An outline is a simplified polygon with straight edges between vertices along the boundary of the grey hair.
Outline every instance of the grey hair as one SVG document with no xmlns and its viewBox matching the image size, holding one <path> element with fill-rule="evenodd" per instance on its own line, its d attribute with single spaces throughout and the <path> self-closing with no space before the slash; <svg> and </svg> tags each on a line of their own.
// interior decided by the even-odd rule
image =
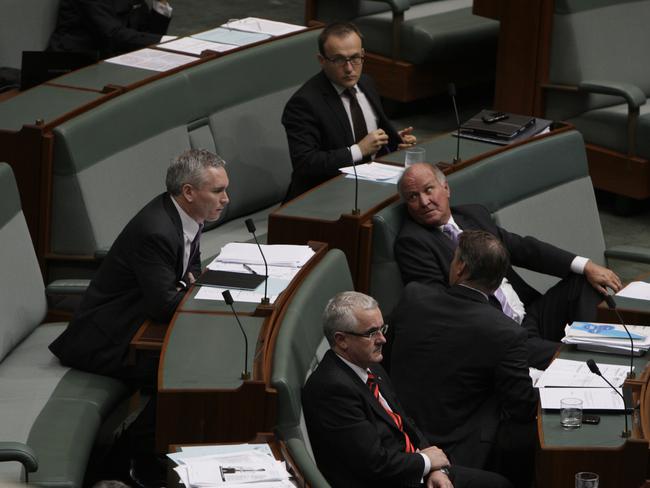
<svg viewBox="0 0 650 488">
<path fill-rule="evenodd" d="M 354 313 L 358 310 L 364 311 L 378 309 L 378 302 L 373 298 L 365 294 L 353 291 L 346 291 L 339 293 L 330 299 L 324 310 L 323 317 L 323 332 L 331 347 L 334 343 L 334 335 L 336 331 L 354 332 L 358 324 L 358 320 Z"/>
<path fill-rule="evenodd" d="M 220 156 L 203 149 L 191 149 L 184 152 L 172 161 L 167 171 L 166 180 L 167 191 L 174 196 L 180 195 L 184 184 L 189 184 L 197 188 L 201 186 L 204 177 L 203 173 L 205 169 L 212 168 L 221 168 L 225 167 L 226 163 Z"/>
<path fill-rule="evenodd" d="M 440 185 L 444 185 L 447 180 L 445 175 L 441 169 L 437 165 L 429 163 L 424 162 L 415 164 L 419 166 L 424 166 L 428 168 L 436 178 Z M 412 171 L 409 169 L 416 165 L 412 165 L 403 172 L 400 176 L 397 182 L 397 186 L 398 192 L 403 201 L 406 199 L 403 190 L 402 185 L 404 177 Z"/>
</svg>

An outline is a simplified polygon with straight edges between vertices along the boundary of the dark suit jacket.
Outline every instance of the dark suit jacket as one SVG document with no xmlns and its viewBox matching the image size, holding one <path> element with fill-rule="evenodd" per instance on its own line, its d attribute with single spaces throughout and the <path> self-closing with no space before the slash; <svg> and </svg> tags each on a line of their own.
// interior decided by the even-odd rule
<svg viewBox="0 0 650 488">
<path fill-rule="evenodd" d="M 166 33 L 170 19 L 150 9 L 144 0 L 61 0 L 56 27 L 50 39 L 48 50 L 68 52 L 99 52 L 101 58 L 145 47 L 160 42 L 162 35 Z"/>
<path fill-rule="evenodd" d="M 158 196 L 145 206 L 127 225 L 117 238 L 93 279 L 78 310 L 67 328 L 49 347 L 64 365 L 96 373 L 120 377 L 124 366 L 129 344 L 136 331 L 146 318 L 160 323 L 169 321 L 185 292 L 176 289 L 183 272 L 184 239 L 180 217 L 169 195 L 165 193 Z M 188 269 L 196 276 L 200 275 L 200 254 L 198 251 Z"/>
<path fill-rule="evenodd" d="M 529 376 L 526 343 L 527 333 L 523 328 L 492 305 L 480 292 L 458 285 L 448 289 L 436 288 L 414 282 L 406 286 L 401 302 L 393 313 L 394 342 L 392 351 L 391 374 L 398 396 L 430 443 L 439 446 L 452 458 L 452 462 L 483 469 L 496 439 L 497 429 L 502 422 L 529 423 L 534 421 L 538 399 Z"/>
<path fill-rule="evenodd" d="M 449 268 L 453 257 L 456 245 L 437 228 L 428 228 L 417 223 L 408 215 L 395 242 L 395 255 L 404 283 L 415 281 L 427 284 L 448 287 Z M 494 223 L 487 209 L 480 205 L 462 205 L 451 209 L 454 220 L 462 230 L 484 230 L 498 237 L 509 252 L 512 265 L 563 278 L 569 276 L 571 263 L 575 255 L 530 236 L 523 237 L 505 230 Z M 540 295 L 531 287 L 510 267 L 506 276 L 526 307 Z"/>
<path fill-rule="evenodd" d="M 350 165 L 352 160 L 349 147 L 355 144 L 352 129 L 343 104 L 332 84 L 322 71 L 305 83 L 288 101 L 283 113 L 282 122 L 286 130 L 293 169 L 292 180 L 288 198 L 292 198 L 325 181 L 339 174 L 338 169 Z M 357 84 L 364 93 L 378 116 L 378 127 L 382 128 L 389 136 L 388 151 L 396 151 L 401 139 L 383 111 L 380 98 L 370 77 L 363 75 Z"/>
<path fill-rule="evenodd" d="M 404 452 L 405 447 L 404 436 L 356 373 L 330 350 L 326 354 L 316 370 L 309 378 L 303 390 L 302 399 L 307 429 L 318 467 L 333 487 L 345 488 L 418 486 L 424 469 L 424 461 L 419 454 Z M 371 369 L 379 378 L 380 391 L 393 410 L 401 415 L 407 432 L 414 446 L 421 448 L 427 446 L 418 430 L 407 417 L 396 399 L 385 371 L 378 365 Z"/>
</svg>

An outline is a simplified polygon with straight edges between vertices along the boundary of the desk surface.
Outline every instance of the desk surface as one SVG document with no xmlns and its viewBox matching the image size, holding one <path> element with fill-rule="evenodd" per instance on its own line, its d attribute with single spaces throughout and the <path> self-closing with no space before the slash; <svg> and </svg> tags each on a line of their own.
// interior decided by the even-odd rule
<svg viewBox="0 0 650 488">
<path fill-rule="evenodd" d="M 111 85 L 125 87 L 152 77 L 161 75 L 161 73 L 155 71 L 103 62 L 100 62 L 54 79 L 49 82 L 52 84 L 63 85 L 82 89 L 102 91 L 106 85 Z"/>
<path fill-rule="evenodd" d="M 624 427 L 624 417 L 622 413 L 597 413 L 602 418 L 599 425 L 589 425 L 583 424 L 582 428 L 571 431 L 566 431 L 561 428 L 559 411 L 542 411 L 540 438 L 541 443 L 544 448 L 579 448 L 587 446 L 592 447 L 605 447 L 609 448 L 622 446 L 625 441 L 620 435 Z M 581 361 L 593 359 L 599 364 L 610 364 L 629 365 L 629 356 L 597 353 L 577 350 L 572 346 L 563 345 L 559 356 L 560 358 Z M 649 354 L 634 358 L 635 371 L 638 377 L 644 370 L 650 359 Z"/>
</svg>

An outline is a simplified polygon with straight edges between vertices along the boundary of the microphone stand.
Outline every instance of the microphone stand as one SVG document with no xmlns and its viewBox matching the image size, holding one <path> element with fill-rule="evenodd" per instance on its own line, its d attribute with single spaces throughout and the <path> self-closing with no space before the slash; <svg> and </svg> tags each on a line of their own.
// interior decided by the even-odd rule
<svg viewBox="0 0 650 488">
<path fill-rule="evenodd" d="M 634 379 L 636 376 L 633 370 L 634 368 L 633 362 L 634 360 L 634 341 L 632 336 L 629 330 L 623 320 L 621 315 L 618 310 L 616 303 L 614 299 L 611 295 L 607 295 L 605 300 L 609 308 L 614 311 L 617 316 L 619 321 L 623 327 L 627 334 L 630 341 L 630 370 L 627 376 L 628 379 Z"/>
<path fill-rule="evenodd" d="M 456 101 L 456 88 L 454 83 L 448 83 L 448 92 L 452 100 L 455 115 L 457 124 L 457 133 L 456 157 L 453 159 L 452 164 L 457 164 L 461 162 L 459 151 L 460 151 L 460 137 L 461 125 L 458 111 Z"/>
<path fill-rule="evenodd" d="M 261 300 L 261 304 L 268 305 L 270 302 L 267 291 L 268 289 L 268 279 L 269 275 L 268 270 L 268 265 L 264 254 L 259 243 L 255 233 L 256 229 L 255 225 L 252 219 L 250 218 L 245 220 L 245 223 L 249 232 L 252 234 L 257 245 L 264 262 L 265 268 L 265 275 L 266 273 L 264 284 L 265 282 L 264 296 Z"/>
<path fill-rule="evenodd" d="M 587 364 L 591 372 L 602 378 L 621 398 L 623 403 L 624 409 L 624 414 L 625 430 L 621 433 L 621 437 L 626 438 L 631 437 L 631 433 L 628 427 L 628 421 L 627 416 L 628 414 L 624 396 L 615 388 L 607 378 L 603 376 L 596 363 L 593 359 L 588 359 Z"/>
<path fill-rule="evenodd" d="M 241 374 L 241 379 L 245 380 L 249 380 L 251 376 L 247 366 L 248 350 L 248 341 L 247 336 L 245 332 L 238 316 L 233 305 L 234 301 L 229 290 L 221 292 L 225 302 L 230 306 L 245 340 L 244 370 Z"/>
</svg>

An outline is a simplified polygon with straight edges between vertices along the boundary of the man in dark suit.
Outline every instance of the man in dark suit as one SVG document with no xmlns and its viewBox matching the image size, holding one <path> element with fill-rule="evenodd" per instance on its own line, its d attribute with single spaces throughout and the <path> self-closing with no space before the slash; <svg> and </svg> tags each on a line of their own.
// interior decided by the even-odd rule
<svg viewBox="0 0 650 488">
<path fill-rule="evenodd" d="M 412 282 L 406 286 L 400 302 L 392 316 L 394 339 L 391 360 L 391 373 L 398 396 L 430 442 L 443 448 L 455 462 L 477 468 L 497 470 L 511 479 L 515 485 L 528 488 L 531 482 L 536 437 L 535 419 L 538 397 L 532 385 L 528 370 L 525 329 L 501 312 L 500 304 L 493 294 L 500 284 L 509 266 L 509 257 L 505 248 L 495 236 L 484 231 L 469 231 L 462 232 L 450 268 L 448 289 Z"/>
<path fill-rule="evenodd" d="M 222 158 L 203 150 L 189 150 L 174 160 L 168 169 L 166 181 L 167 192 L 156 197 L 131 220 L 117 238 L 92 280 L 79 308 L 65 331 L 50 345 L 50 349 L 64 364 L 83 370 L 134 381 L 138 384 L 155 385 L 158 357 L 138 357 L 143 361 L 132 365 L 125 364 L 130 341 L 141 324 L 147 319 L 157 322 L 168 322 L 189 286 L 201 272 L 199 242 L 202 225 L 207 220 L 217 220 L 228 201 L 227 193 L 228 179 Z"/>
<path fill-rule="evenodd" d="M 409 419 L 394 395 L 389 378 L 379 364 L 387 328 L 375 300 L 358 292 L 342 292 L 329 301 L 324 314 L 324 332 L 331 348 L 325 355 L 316 370 L 309 378 L 303 390 L 302 399 L 307 429 L 318 467 L 330 484 L 337 488 L 389 487 L 420 486 L 425 482 L 427 487 L 445 488 L 469 486 L 492 487 L 510 487 L 506 479 L 496 474 L 450 464 L 444 451 L 427 443 L 413 422 Z"/>
<path fill-rule="evenodd" d="M 621 281 L 615 273 L 589 260 L 528 236 L 522 237 L 495 225 L 487 209 L 479 205 L 465 205 L 449 209 L 450 189 L 443 173 L 433 165 L 422 163 L 410 166 L 403 174 L 398 185 L 399 192 L 406 204 L 409 214 L 396 241 L 395 254 L 404 282 L 418 281 L 430 285 L 445 287 L 458 236 L 465 229 L 478 229 L 487 231 L 498 237 L 509 252 L 512 265 L 559 277 L 561 281 L 542 295 L 531 287 L 510 267 L 505 279 L 495 293 L 505 313 L 526 328 L 528 332 L 529 365 L 543 369 L 548 365 L 558 346 L 557 341 L 562 337 L 565 324 L 577 320 L 595 320 L 596 307 L 608 287 L 615 291 L 621 289 Z"/>
<path fill-rule="evenodd" d="M 166 32 L 170 21 L 172 10 L 167 0 L 153 0 L 152 8 L 143 0 L 61 0 L 56 27 L 49 41 L 48 50 L 59 52 L 88 52 L 97 53 L 100 58 L 108 57 L 159 43 Z"/>
<path fill-rule="evenodd" d="M 326 27 L 319 37 L 319 50 L 318 59 L 323 70 L 306 82 L 288 101 L 282 117 L 282 122 L 286 130 L 293 168 L 292 180 L 287 199 L 292 198 L 337 175 L 338 169 L 356 163 L 369 161 L 372 156 L 415 144 L 416 140 L 410 127 L 398 132 L 394 129 L 383 110 L 379 96 L 371 79 L 362 73 L 365 52 L 362 47 L 362 37 L 355 25 L 348 23 L 335 23 Z"/>
</svg>

